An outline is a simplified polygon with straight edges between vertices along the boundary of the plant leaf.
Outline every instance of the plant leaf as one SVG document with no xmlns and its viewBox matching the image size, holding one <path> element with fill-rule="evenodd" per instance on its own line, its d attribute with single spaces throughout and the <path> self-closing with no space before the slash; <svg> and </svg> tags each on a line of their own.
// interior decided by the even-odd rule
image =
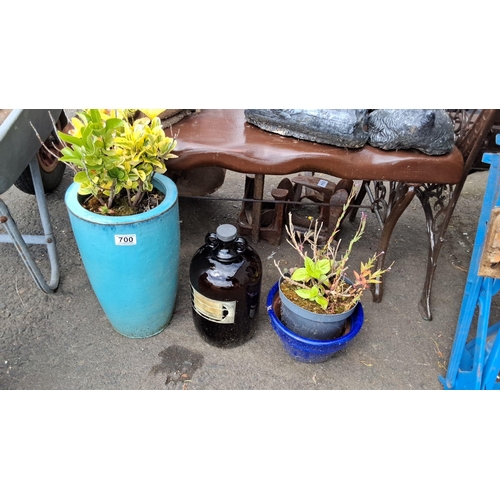
<svg viewBox="0 0 500 500">
<path fill-rule="evenodd" d="M 317 294 L 318 294 L 318 289 L 314 290 L 315 287 L 314 287 L 310 289 L 302 288 L 296 288 L 298 289 L 294 292 L 300 297 L 304 299 L 313 300 L 315 299 Z"/>
<path fill-rule="evenodd" d="M 163 109 L 138 109 L 142 112 L 151 120 L 152 120 L 165 110 Z"/>
<path fill-rule="evenodd" d="M 123 120 L 122 120 L 118 118 L 110 118 L 106 120 L 106 130 L 107 132 L 111 130 L 115 129 L 119 127 L 124 123 Z"/>
<path fill-rule="evenodd" d="M 310 258 L 306 256 L 304 260 L 305 266 L 305 268 L 310 277 L 319 278 L 321 273 L 316 270 L 316 266 L 313 260 Z"/>
<path fill-rule="evenodd" d="M 319 295 L 315 297 L 315 301 L 324 309 L 325 309 L 328 307 L 328 303 L 329 303 L 327 299 L 321 295 Z"/>
<path fill-rule="evenodd" d="M 320 274 L 326 275 L 330 272 L 331 268 L 331 264 L 329 259 L 322 259 L 316 262 L 316 270 L 320 272 Z"/>
<path fill-rule="evenodd" d="M 81 171 L 77 173 L 76 173 L 74 177 L 74 182 L 82 184 L 81 183 L 89 182 L 88 181 L 88 177 L 86 172 L 85 171 Z"/>
<path fill-rule="evenodd" d="M 291 277 L 292 280 L 299 282 L 307 282 L 310 278 L 310 276 L 305 268 L 299 268 L 294 271 L 294 272 Z"/>
<path fill-rule="evenodd" d="M 300 297 L 306 299 L 311 300 L 315 300 L 317 296 L 319 291 L 317 287 L 313 287 L 310 289 L 302 289 L 304 288 L 296 289 L 295 291 Z"/>
<path fill-rule="evenodd" d="M 73 144 L 80 146 L 82 146 L 84 142 L 82 138 L 67 134 L 60 131 L 58 131 L 58 135 L 61 140 L 68 143 Z"/>
</svg>

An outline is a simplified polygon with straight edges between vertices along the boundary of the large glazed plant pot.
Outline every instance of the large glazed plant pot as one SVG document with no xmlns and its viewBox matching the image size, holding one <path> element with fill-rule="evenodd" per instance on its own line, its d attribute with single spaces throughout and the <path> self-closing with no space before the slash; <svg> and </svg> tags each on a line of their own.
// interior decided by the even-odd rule
<svg viewBox="0 0 500 500">
<path fill-rule="evenodd" d="M 364 312 L 360 301 L 355 307 L 351 316 L 346 320 L 345 327 L 340 337 L 329 340 L 320 340 L 303 337 L 290 329 L 282 323 L 281 319 L 282 311 L 282 306 L 279 293 L 279 282 L 276 282 L 269 292 L 267 299 L 266 308 L 273 328 L 280 339 L 286 351 L 294 360 L 309 363 L 318 363 L 323 362 L 329 359 L 337 352 L 343 349 L 353 341 L 359 332 L 364 322 Z"/>
<path fill-rule="evenodd" d="M 153 185 L 165 194 L 165 198 L 161 204 L 148 212 L 127 216 L 110 216 L 97 214 L 84 209 L 81 203 L 84 197 L 78 194 L 79 184 L 73 183 L 66 192 L 65 201 L 74 235 L 89 280 L 103 310 L 114 329 L 126 337 L 135 338 L 146 338 L 160 333 L 168 324 L 173 314 L 178 286 L 178 273 L 180 254 L 180 230 L 178 204 L 178 192 L 174 182 L 165 176 L 157 174 L 153 179 Z"/>
</svg>

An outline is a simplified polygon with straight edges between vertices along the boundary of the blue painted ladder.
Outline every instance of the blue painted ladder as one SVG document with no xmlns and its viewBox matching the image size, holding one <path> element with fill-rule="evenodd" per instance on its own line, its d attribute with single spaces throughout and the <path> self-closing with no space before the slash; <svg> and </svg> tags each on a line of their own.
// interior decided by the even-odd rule
<svg viewBox="0 0 500 500">
<path fill-rule="evenodd" d="M 500 389 L 499 375 L 500 367 L 500 335 L 497 335 L 500 326 L 500 322 L 489 326 L 491 303 L 492 298 L 500 289 L 500 279 L 478 275 L 479 268 L 484 246 L 489 220 L 493 209 L 500 206 L 500 154 L 484 153 L 482 161 L 490 164 L 489 174 L 468 274 L 467 280 L 446 376 L 438 378 L 445 389 L 460 389 L 464 390 L 481 389 Z M 479 308 L 475 337 L 467 342 L 475 311 Z M 500 133 L 496 138 L 496 143 L 500 145 Z"/>
</svg>

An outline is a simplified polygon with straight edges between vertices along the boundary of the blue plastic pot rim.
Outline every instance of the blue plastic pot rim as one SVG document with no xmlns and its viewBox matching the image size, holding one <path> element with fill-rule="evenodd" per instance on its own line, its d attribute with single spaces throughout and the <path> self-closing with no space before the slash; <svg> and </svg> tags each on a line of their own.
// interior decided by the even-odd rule
<svg viewBox="0 0 500 500">
<path fill-rule="evenodd" d="M 68 188 L 65 195 L 65 201 L 67 209 L 75 216 L 79 218 L 96 224 L 107 225 L 119 225 L 134 224 L 141 221 L 147 220 L 167 211 L 175 205 L 178 197 L 178 192 L 175 183 L 169 178 L 160 174 L 156 174 L 153 178 L 152 182 L 154 186 L 165 194 L 165 198 L 160 205 L 147 212 L 126 216 L 108 216 L 95 213 L 85 209 L 78 201 L 78 194 L 79 184 L 73 182 Z"/>
<path fill-rule="evenodd" d="M 353 315 L 350 317 L 354 318 L 352 322 L 350 331 L 346 335 L 330 340 L 315 340 L 300 336 L 287 328 L 278 318 L 273 309 L 273 299 L 278 292 L 279 282 L 276 282 L 269 292 L 266 303 L 266 308 L 271 319 L 279 323 L 285 333 L 293 339 L 300 342 L 314 346 L 341 345 L 348 342 L 358 334 L 359 328 L 355 328 L 354 322 L 363 322 L 364 318 L 364 312 L 360 301 L 355 307 Z"/>
</svg>

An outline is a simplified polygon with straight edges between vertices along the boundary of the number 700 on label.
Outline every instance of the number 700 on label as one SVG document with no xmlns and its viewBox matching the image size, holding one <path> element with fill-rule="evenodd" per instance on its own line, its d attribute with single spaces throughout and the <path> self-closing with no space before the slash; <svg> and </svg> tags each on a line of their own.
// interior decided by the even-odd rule
<svg viewBox="0 0 500 500">
<path fill-rule="evenodd" d="M 115 245 L 125 246 L 136 245 L 137 243 L 137 238 L 135 234 L 129 234 L 127 235 L 114 235 L 115 243 Z"/>
</svg>

